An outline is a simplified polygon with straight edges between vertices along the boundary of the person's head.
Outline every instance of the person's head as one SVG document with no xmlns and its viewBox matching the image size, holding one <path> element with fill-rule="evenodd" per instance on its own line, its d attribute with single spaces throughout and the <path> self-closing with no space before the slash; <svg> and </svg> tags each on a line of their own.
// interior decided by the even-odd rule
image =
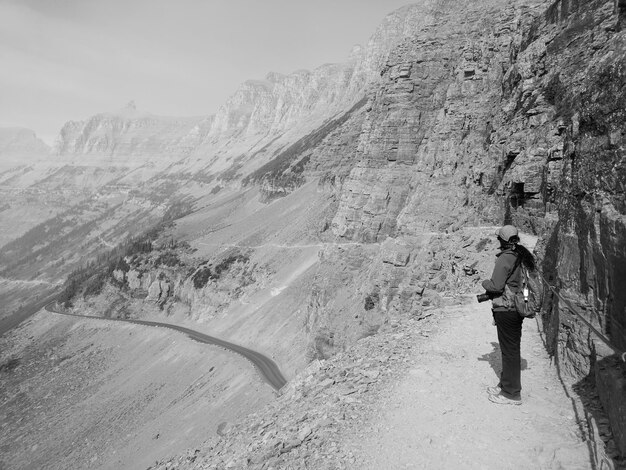
<svg viewBox="0 0 626 470">
<path fill-rule="evenodd" d="M 500 243 L 502 249 L 513 247 L 520 241 L 518 232 L 517 228 L 512 225 L 505 225 L 496 231 L 496 235 Z"/>
</svg>

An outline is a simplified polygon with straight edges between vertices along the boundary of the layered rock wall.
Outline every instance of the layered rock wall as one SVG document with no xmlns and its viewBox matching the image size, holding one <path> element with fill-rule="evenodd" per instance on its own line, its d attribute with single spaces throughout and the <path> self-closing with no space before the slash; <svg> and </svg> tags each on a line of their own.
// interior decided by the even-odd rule
<svg viewBox="0 0 626 470">
<path fill-rule="evenodd" d="M 503 76 L 510 63 L 511 49 L 520 23 L 537 15 L 539 2 L 518 2 L 512 6 L 507 2 L 491 2 L 478 5 L 468 2 L 461 7 L 444 2 L 435 2 L 426 6 L 415 6 L 413 11 L 422 11 L 413 33 L 390 53 L 381 71 L 382 82 L 370 97 L 368 110 L 357 147 L 357 163 L 347 179 L 333 227 L 337 236 L 373 242 L 400 233 L 408 234 L 447 227 L 457 223 L 476 222 L 500 217 L 500 213 L 487 196 L 497 184 L 498 174 L 494 164 L 501 156 L 500 142 L 494 142 L 494 127 L 501 97 Z"/>
<path fill-rule="evenodd" d="M 310 71 L 303 70 L 287 75 L 272 73 L 267 76 L 265 80 L 246 81 L 217 113 L 208 135 L 207 139 L 214 142 L 221 137 L 236 135 L 244 138 L 253 136 L 276 135 L 302 125 L 302 119 L 324 119 L 344 109 L 362 94 L 363 82 L 358 86 L 354 94 L 349 94 L 347 85 L 351 80 L 355 64 L 350 62 L 345 64 L 329 64 Z"/>
</svg>

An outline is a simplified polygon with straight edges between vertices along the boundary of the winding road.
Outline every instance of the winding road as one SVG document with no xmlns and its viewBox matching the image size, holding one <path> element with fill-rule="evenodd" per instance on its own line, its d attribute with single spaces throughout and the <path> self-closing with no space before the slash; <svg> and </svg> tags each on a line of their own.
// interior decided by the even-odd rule
<svg viewBox="0 0 626 470">
<path fill-rule="evenodd" d="M 218 346 L 241 355 L 252 363 L 265 381 L 277 391 L 281 389 L 287 382 L 276 363 L 268 357 L 258 352 L 242 346 L 204 334 L 188 328 L 172 324 L 144 320 L 124 319 L 107 318 L 73 314 L 53 311 L 48 304 L 45 310 L 62 315 L 91 319 L 115 321 L 131 323 L 147 326 L 152 326 L 168 328 L 185 334 L 190 338 L 198 342 Z"/>
</svg>

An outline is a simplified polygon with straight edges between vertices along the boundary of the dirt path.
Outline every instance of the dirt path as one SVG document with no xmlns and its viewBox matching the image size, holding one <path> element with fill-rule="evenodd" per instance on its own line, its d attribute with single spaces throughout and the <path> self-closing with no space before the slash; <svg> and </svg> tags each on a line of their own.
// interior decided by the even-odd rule
<svg viewBox="0 0 626 470">
<path fill-rule="evenodd" d="M 381 400 L 368 426 L 347 437 L 344 448 L 355 457 L 353 468 L 382 469 L 587 469 L 592 468 L 588 446 L 582 441 L 576 413 L 544 349 L 535 320 L 525 320 L 522 341 L 522 394 L 523 406 L 497 405 L 488 401 L 486 387 L 497 384 L 500 370 L 500 357 L 495 328 L 492 324 L 489 305 L 471 303 L 466 306 L 450 308 L 429 334 L 429 339 L 414 346 L 408 374 Z"/>
</svg>

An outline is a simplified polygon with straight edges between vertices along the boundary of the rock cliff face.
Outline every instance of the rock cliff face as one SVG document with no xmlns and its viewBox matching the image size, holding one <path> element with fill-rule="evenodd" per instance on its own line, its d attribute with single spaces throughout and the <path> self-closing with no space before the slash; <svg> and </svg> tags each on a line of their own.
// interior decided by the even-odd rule
<svg viewBox="0 0 626 470">
<path fill-rule="evenodd" d="M 418 317 L 427 309 L 439 303 L 441 295 L 457 295 L 479 289 L 475 255 L 486 248 L 485 231 L 459 231 L 463 226 L 498 225 L 505 219 L 505 209 L 496 193 L 505 171 L 499 167 L 506 139 L 495 140 L 500 120 L 504 78 L 514 59 L 514 48 L 523 31 L 548 5 L 544 2 L 518 2 L 511 4 L 496 1 L 479 4 L 438 2 L 415 5 L 401 10 L 405 34 L 380 64 L 380 79 L 371 85 L 362 106 L 354 107 L 317 145 L 292 157 L 295 163 L 302 155 L 308 157 L 304 175 L 319 178 L 321 187 L 333 193 L 336 209 L 326 224 L 329 236 L 349 246 L 326 248 L 320 258 L 319 281 L 314 283 L 306 317 L 316 352 L 321 358 L 347 347 L 360 336 L 369 334 L 395 315 L 409 314 Z M 282 176 L 295 173 L 296 163 Z M 482 265 L 481 273 L 491 268 Z"/>
<path fill-rule="evenodd" d="M 269 74 L 263 81 L 246 81 L 218 112 L 208 137 L 213 140 L 220 137 L 234 135 L 246 137 L 257 135 L 277 135 L 299 125 L 304 116 L 324 119 L 343 109 L 354 97 L 349 94 L 347 85 L 353 79 L 354 63 L 331 64 L 320 67 L 311 72 L 302 70 L 289 75 Z M 362 92 L 363 82 L 357 85 L 357 93 Z"/>
<path fill-rule="evenodd" d="M 518 24 L 534 13 L 502 2 L 471 5 L 461 9 L 446 8 L 445 2 L 432 5 L 424 13 L 421 26 L 391 52 L 381 70 L 381 84 L 370 97 L 368 109 L 357 146 L 357 163 L 348 178 L 333 225 L 336 234 L 342 237 L 372 241 L 403 233 L 407 234 L 450 226 L 456 222 L 475 222 L 481 219 L 493 219 L 498 212 L 485 200 L 497 177 L 493 161 L 500 157 L 495 148 L 499 143 L 492 142 L 494 121 L 499 109 L 502 80 L 510 61 L 511 45 L 518 30 Z"/>
</svg>

